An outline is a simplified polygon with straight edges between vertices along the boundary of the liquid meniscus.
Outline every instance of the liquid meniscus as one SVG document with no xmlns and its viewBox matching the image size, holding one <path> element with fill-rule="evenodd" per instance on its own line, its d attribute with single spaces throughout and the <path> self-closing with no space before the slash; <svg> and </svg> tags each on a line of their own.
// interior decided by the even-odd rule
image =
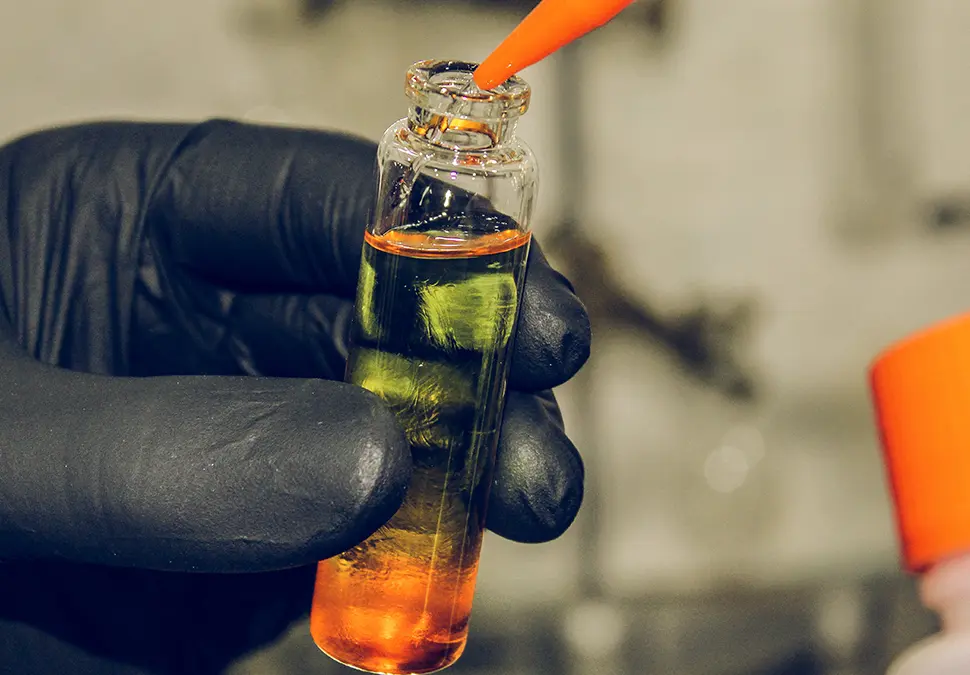
<svg viewBox="0 0 970 675">
<path fill-rule="evenodd" d="M 437 671 L 454 663 L 465 647 L 505 393 L 509 357 L 521 296 L 531 235 L 512 229 L 477 232 L 402 228 L 378 236 L 366 234 L 346 379 L 379 395 L 392 408 L 410 443 L 414 469 L 405 502 L 391 520 L 358 547 L 319 563 L 311 619 L 311 633 L 316 644 L 334 659 L 363 670 L 391 675 L 415 675 Z"/>
</svg>

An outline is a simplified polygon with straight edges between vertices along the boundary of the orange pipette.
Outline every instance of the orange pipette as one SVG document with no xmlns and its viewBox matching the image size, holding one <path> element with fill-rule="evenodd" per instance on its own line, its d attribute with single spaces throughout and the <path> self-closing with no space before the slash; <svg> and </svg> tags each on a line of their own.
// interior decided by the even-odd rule
<svg viewBox="0 0 970 675">
<path fill-rule="evenodd" d="M 634 1 L 632 0 L 542 0 L 535 8 L 475 71 L 474 78 L 476 85 L 483 90 L 488 90 L 504 82 L 519 71 L 539 61 L 566 45 L 608 22 Z"/>
</svg>

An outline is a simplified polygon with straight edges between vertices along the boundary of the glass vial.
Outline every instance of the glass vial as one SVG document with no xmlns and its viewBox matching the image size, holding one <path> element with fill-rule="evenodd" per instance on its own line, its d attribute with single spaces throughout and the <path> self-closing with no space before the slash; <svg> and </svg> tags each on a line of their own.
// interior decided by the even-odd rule
<svg viewBox="0 0 970 675">
<path fill-rule="evenodd" d="M 370 673 L 407 674 L 432 673 L 456 662 L 466 642 L 509 367 L 530 243 L 529 224 L 537 187 L 537 169 L 532 151 L 516 138 L 516 122 L 529 106 L 530 87 L 516 76 L 489 92 L 478 89 L 471 78 L 477 64 L 426 60 L 410 67 L 405 80 L 410 113 L 387 130 L 378 148 L 379 196 L 374 219 L 365 234 L 346 380 L 380 395 L 395 413 L 410 442 L 414 472 L 403 505 L 390 521 L 357 547 L 319 564 L 311 614 L 311 634 L 318 647 L 337 661 Z"/>
</svg>

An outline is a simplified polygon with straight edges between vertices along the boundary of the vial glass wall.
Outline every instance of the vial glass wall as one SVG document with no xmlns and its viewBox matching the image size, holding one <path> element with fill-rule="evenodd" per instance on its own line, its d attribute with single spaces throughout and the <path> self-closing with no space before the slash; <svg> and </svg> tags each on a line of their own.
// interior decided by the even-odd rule
<svg viewBox="0 0 970 675">
<path fill-rule="evenodd" d="M 471 80 L 475 64 L 430 61 L 416 64 L 407 73 L 406 91 L 412 103 L 408 115 L 388 129 L 379 147 L 379 198 L 374 220 L 365 235 L 347 374 L 348 381 L 378 394 L 393 409 L 411 444 L 414 471 L 403 505 L 390 521 L 359 546 L 319 564 L 311 618 L 311 633 L 319 648 L 338 661 L 369 672 L 392 674 L 430 673 L 455 663 L 465 646 L 504 401 L 509 360 L 515 334 L 530 242 L 529 226 L 538 176 L 532 152 L 515 137 L 516 120 L 528 109 L 530 89 L 517 77 L 490 91 L 479 90 Z"/>
</svg>

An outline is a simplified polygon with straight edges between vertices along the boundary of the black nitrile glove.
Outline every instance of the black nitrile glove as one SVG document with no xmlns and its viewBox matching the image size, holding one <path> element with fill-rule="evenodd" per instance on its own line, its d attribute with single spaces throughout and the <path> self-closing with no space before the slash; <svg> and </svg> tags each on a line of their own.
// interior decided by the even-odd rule
<svg viewBox="0 0 970 675">
<path fill-rule="evenodd" d="M 23 621 L 104 657 L 162 673 L 217 673 L 231 660 L 273 639 L 309 609 L 315 562 L 357 544 L 390 517 L 400 503 L 409 475 L 410 457 L 402 432 L 378 398 L 341 381 L 364 227 L 375 197 L 375 145 L 340 135 L 215 121 L 199 125 L 115 123 L 69 127 L 27 136 L 0 149 L 0 560 L 0 617 Z M 571 523 L 581 502 L 584 469 L 548 390 L 574 376 L 589 354 L 589 324 L 582 304 L 534 246 L 511 377 L 511 386 L 488 520 L 490 530 L 517 541 L 539 542 L 557 538 Z"/>
</svg>

